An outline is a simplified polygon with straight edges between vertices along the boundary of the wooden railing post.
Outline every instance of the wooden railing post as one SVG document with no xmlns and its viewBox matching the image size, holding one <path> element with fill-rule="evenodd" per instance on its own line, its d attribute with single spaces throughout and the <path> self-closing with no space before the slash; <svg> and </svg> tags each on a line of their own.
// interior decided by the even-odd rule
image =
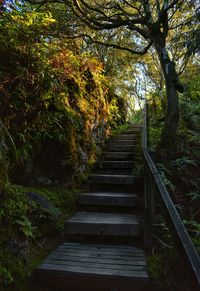
<svg viewBox="0 0 200 291">
<path fill-rule="evenodd" d="M 150 131 L 149 126 L 150 122 L 149 109 L 149 105 L 147 101 L 145 105 L 146 107 L 146 133 L 147 139 L 146 141 L 147 145 L 146 143 L 147 149 L 148 149 L 150 142 Z"/>
<path fill-rule="evenodd" d="M 155 188 L 153 184 L 153 181 L 147 169 L 145 169 L 146 172 L 144 178 L 144 245 L 146 249 L 151 249 L 153 246 L 154 226 L 155 218 Z M 145 168 L 147 168 L 146 165 Z"/>
<path fill-rule="evenodd" d="M 146 249 L 151 249 L 153 246 L 154 224 L 155 218 L 155 187 L 154 187 L 152 178 L 145 161 L 144 162 L 144 245 Z M 148 143 L 150 139 L 149 132 L 149 119 L 148 104 L 146 101 L 144 111 L 144 116 L 143 137 L 143 152 L 149 153 L 148 152 Z M 153 150 L 151 156 L 153 157 Z"/>
<path fill-rule="evenodd" d="M 145 168 L 144 183 L 144 247 L 147 249 L 151 249 L 153 244 L 152 227 L 152 220 L 150 208 L 151 200 L 151 196 L 149 184 L 149 179 L 147 169 L 146 170 Z M 146 166 L 144 167 L 146 168 Z"/>
</svg>

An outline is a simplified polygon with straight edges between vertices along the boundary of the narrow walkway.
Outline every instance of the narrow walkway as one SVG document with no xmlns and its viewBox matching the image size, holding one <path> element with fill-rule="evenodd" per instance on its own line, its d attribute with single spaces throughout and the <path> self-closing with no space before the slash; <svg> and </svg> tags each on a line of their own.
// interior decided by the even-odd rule
<svg viewBox="0 0 200 291">
<path fill-rule="evenodd" d="M 134 146 L 137 142 L 139 127 L 132 127 L 132 128 L 117 136 L 112 137 L 109 141 L 104 155 L 104 159 L 98 163 L 90 177 L 90 191 L 79 195 L 79 210 L 66 222 L 65 229 L 65 242 L 50 254 L 36 270 L 35 276 L 38 286 L 37 290 L 48 291 L 46 290 L 93 291 L 120 291 L 149 290 L 149 279 L 146 266 L 146 259 L 143 247 L 143 233 L 140 209 L 138 207 L 138 179 L 133 175 L 134 157 Z"/>
</svg>

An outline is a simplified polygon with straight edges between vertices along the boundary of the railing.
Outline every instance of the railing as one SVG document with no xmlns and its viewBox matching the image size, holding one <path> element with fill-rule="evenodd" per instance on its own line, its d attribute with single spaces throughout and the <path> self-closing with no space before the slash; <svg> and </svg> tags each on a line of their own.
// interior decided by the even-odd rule
<svg viewBox="0 0 200 291">
<path fill-rule="evenodd" d="M 155 216 L 155 199 L 161 202 L 162 207 L 167 224 L 172 235 L 173 240 L 178 249 L 183 256 L 186 261 L 186 267 L 190 270 L 193 277 L 193 290 L 200 290 L 200 269 L 200 260 L 198 255 L 188 234 L 176 209 L 171 199 L 169 194 L 164 185 L 148 150 L 148 105 L 149 104 L 145 103 L 144 110 L 144 122 L 143 127 L 142 146 L 144 162 L 144 173 L 145 171 L 144 180 L 144 224 L 144 244 L 147 249 L 151 248 L 153 244 L 153 239 Z"/>
</svg>

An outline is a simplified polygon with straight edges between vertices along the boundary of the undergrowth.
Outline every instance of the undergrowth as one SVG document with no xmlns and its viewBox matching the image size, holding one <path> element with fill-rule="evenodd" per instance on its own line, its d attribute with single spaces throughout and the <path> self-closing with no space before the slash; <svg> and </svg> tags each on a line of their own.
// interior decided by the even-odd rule
<svg viewBox="0 0 200 291">
<path fill-rule="evenodd" d="M 185 226 L 198 253 L 200 254 L 200 180 L 199 176 L 200 158 L 199 150 L 200 140 L 199 129 L 200 129 L 199 106 L 198 98 L 200 93 L 196 89 L 197 83 L 194 87 L 194 80 L 199 82 L 199 78 L 195 77 L 188 81 L 188 88 L 180 100 L 181 118 L 176 140 L 176 146 L 170 151 L 167 157 L 163 155 L 162 149 L 159 146 L 160 139 L 163 120 L 162 113 L 155 118 L 151 113 L 151 105 L 150 108 L 150 147 L 156 151 L 156 165 L 160 175 Z M 192 284 L 192 280 L 178 250 L 176 249 L 166 224 L 161 217 L 157 217 L 157 232 L 155 240 L 155 245 L 152 253 L 149 259 L 149 269 L 154 282 L 155 290 L 171 290 L 190 291 L 196 289 L 191 289 Z M 193 87 L 189 86 L 193 83 Z M 190 102 L 187 101 L 190 97 Z M 181 271 L 179 266 L 182 266 Z"/>
<path fill-rule="evenodd" d="M 64 224 L 67 218 L 74 210 L 77 197 L 78 189 L 70 190 L 59 187 L 27 187 L 12 185 L 7 185 L 3 192 L 2 191 L 0 196 L 1 204 L 0 222 L 1 226 L 0 233 L 1 240 L 0 263 L 0 282 L 1 290 L 19 290 L 23 280 L 28 277 L 41 259 L 63 239 Z"/>
</svg>

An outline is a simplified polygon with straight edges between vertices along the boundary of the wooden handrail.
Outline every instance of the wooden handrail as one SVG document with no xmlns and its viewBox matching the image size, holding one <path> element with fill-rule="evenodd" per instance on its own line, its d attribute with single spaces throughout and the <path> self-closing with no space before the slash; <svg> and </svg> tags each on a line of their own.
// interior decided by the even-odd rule
<svg viewBox="0 0 200 291">
<path fill-rule="evenodd" d="M 200 288 L 200 259 L 184 225 L 176 209 L 164 184 L 150 155 L 148 151 L 147 128 L 147 103 L 145 103 L 144 109 L 144 113 L 142 141 L 142 147 L 144 162 L 145 173 L 144 198 L 145 202 L 144 217 L 144 243 L 147 248 L 151 248 L 153 241 L 153 226 L 155 214 L 155 198 L 158 198 L 160 200 L 164 210 L 165 216 L 175 244 L 182 253 L 192 274 L 194 278 L 194 284 L 195 288 Z"/>
</svg>

